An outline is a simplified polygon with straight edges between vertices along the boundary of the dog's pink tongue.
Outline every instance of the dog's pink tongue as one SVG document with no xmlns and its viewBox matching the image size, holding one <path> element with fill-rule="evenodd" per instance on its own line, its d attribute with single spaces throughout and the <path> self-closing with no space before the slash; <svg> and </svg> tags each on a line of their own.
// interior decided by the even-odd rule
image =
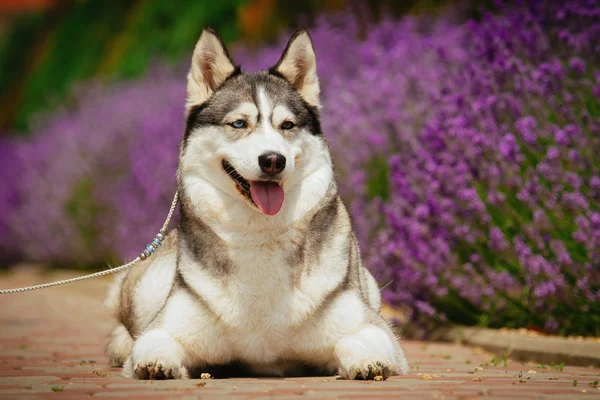
<svg viewBox="0 0 600 400">
<path fill-rule="evenodd" d="M 253 181 L 251 183 L 250 192 L 252 199 L 254 202 L 262 212 L 268 215 L 274 215 L 278 213 L 282 206 L 284 199 L 284 192 L 282 187 L 278 184 L 274 182 L 265 182 Z"/>
</svg>

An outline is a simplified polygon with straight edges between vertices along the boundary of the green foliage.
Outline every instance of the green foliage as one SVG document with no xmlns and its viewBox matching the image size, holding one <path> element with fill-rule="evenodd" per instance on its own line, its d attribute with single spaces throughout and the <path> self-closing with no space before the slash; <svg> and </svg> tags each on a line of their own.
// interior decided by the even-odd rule
<svg viewBox="0 0 600 400">
<path fill-rule="evenodd" d="M 387 159 L 383 157 L 374 157 L 369 163 L 366 168 L 367 172 L 367 183 L 366 188 L 368 197 L 371 198 L 379 197 L 386 202 L 389 196 L 389 167 Z"/>
<path fill-rule="evenodd" d="M 89 77 L 93 75 L 111 37 L 123 27 L 126 10 L 125 2 L 110 2 L 86 1 L 74 3 L 50 35 L 50 42 L 47 54 L 43 61 L 28 78 L 23 89 L 22 107 L 17 115 L 14 123 L 19 130 L 27 127 L 28 116 L 37 110 L 43 109 L 49 103 L 46 94 L 50 93 L 58 100 L 63 99 L 71 85 L 75 82 Z"/>
<path fill-rule="evenodd" d="M 247 0 L 231 0 L 216 2 L 185 0 L 175 3 L 165 0 L 142 0 L 136 2 L 104 1 L 83 1 L 73 2 L 44 13 L 27 14 L 14 20 L 0 44 L 0 64 L 3 72 L 0 76 L 0 128 L 10 128 L 25 133 L 28 127 L 30 116 L 38 112 L 49 111 L 67 100 L 73 84 L 98 76 L 110 80 L 136 77 L 143 73 L 153 57 L 171 61 L 181 60 L 185 54 L 190 54 L 202 28 L 207 24 L 216 28 L 227 43 L 238 37 L 237 18 L 238 7 Z"/>
<path fill-rule="evenodd" d="M 171 61 L 178 61 L 182 55 L 190 53 L 203 27 L 208 24 L 215 27 L 225 42 L 230 42 L 236 38 L 238 33 L 236 22 L 236 10 L 243 0 L 236 0 L 220 2 L 203 2 L 191 0 L 180 1 L 175 8 L 172 3 L 161 0 L 148 0 L 141 3 L 132 13 L 132 21 L 123 33 L 124 39 L 129 46 L 112 73 L 114 78 L 127 78 L 136 76 L 142 73 L 152 57 L 159 54 L 165 59 Z"/>
<path fill-rule="evenodd" d="M 92 179 L 84 179 L 76 185 L 75 185 L 69 199 L 65 205 L 65 209 L 67 214 L 76 224 L 79 235 L 88 247 L 93 245 L 98 239 L 98 233 L 95 227 L 95 220 L 98 216 L 99 210 L 94 200 L 94 185 Z"/>
<path fill-rule="evenodd" d="M 9 27 L 0 45 L 0 72 L 0 93 L 6 93 L 18 78 L 21 68 L 15 68 L 16 65 L 24 66 L 31 55 L 31 50 L 42 28 L 41 23 L 43 19 L 41 15 L 37 14 L 24 14 L 15 20 Z"/>
</svg>

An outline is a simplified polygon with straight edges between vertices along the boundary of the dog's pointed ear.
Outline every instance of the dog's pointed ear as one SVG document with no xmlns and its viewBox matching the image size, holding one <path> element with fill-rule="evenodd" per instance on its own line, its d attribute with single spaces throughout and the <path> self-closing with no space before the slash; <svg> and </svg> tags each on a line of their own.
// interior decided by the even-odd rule
<svg viewBox="0 0 600 400">
<path fill-rule="evenodd" d="M 320 107 L 320 88 L 316 68 L 316 57 L 312 41 L 306 29 L 302 28 L 295 32 L 289 41 L 280 59 L 273 69 L 280 74 L 293 85 L 307 103 L 315 107 Z"/>
<path fill-rule="evenodd" d="M 206 27 L 202 32 L 193 52 L 191 67 L 188 75 L 187 88 L 187 108 L 199 104 L 204 103 L 225 80 L 239 68 L 235 66 L 222 40 L 212 28 Z"/>
</svg>

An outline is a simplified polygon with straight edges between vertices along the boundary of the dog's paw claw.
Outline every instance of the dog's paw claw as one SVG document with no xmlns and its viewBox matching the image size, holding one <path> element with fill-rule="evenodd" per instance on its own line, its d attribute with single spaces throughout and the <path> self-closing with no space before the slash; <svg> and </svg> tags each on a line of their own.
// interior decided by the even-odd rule
<svg viewBox="0 0 600 400">
<path fill-rule="evenodd" d="M 137 378 L 141 380 L 155 380 L 178 379 L 185 378 L 186 376 L 185 368 L 181 366 L 164 367 L 162 363 L 155 361 L 154 362 L 142 363 L 137 363 L 134 373 Z"/>
<path fill-rule="evenodd" d="M 385 380 L 391 375 L 391 368 L 389 367 L 387 362 L 379 361 L 371 362 L 370 360 L 352 368 L 340 368 L 339 375 L 345 379 L 364 380 L 374 380 L 379 377 L 377 380 Z"/>
</svg>

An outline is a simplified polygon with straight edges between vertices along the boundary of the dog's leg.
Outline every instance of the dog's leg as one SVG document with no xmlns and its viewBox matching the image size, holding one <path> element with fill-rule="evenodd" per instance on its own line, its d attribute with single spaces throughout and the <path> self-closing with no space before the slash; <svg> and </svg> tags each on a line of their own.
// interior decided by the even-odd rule
<svg viewBox="0 0 600 400">
<path fill-rule="evenodd" d="M 140 336 L 133 345 L 132 355 L 125 364 L 123 374 L 127 377 L 142 379 L 184 379 L 189 378 L 189 369 L 196 369 L 208 365 L 224 364 L 231 361 L 231 345 L 227 341 L 225 333 L 213 314 L 206 310 L 194 295 L 185 290 L 181 289 L 171 294 L 162 312 L 153 324 L 151 329 Z"/>
<path fill-rule="evenodd" d="M 345 317 L 342 321 L 347 321 L 341 327 L 345 332 L 336 343 L 334 349 L 334 357 L 338 367 L 339 375 L 346 379 L 373 379 L 377 376 L 387 379 L 391 375 L 406 374 L 408 370 L 408 364 L 404 352 L 399 343 L 398 339 L 393 333 L 389 326 L 376 310 L 358 299 L 358 294 L 354 294 L 354 300 L 351 292 L 347 294 L 348 299 L 338 298 L 339 303 L 333 308 L 331 317 L 339 319 Z M 347 318 L 348 307 L 354 307 L 354 318 Z"/>
<path fill-rule="evenodd" d="M 125 364 L 123 372 L 126 376 L 144 380 L 145 379 L 157 380 L 168 379 L 183 379 L 188 378 L 187 370 L 183 365 L 185 353 L 182 345 L 173 338 L 166 330 L 158 328 L 148 331 L 135 341 L 130 359 Z"/>
<path fill-rule="evenodd" d="M 381 375 L 384 379 L 391 375 L 408 373 L 408 364 L 404 353 L 397 339 L 383 318 L 371 307 L 365 303 L 359 294 L 353 291 L 348 291 L 341 294 L 330 304 L 322 318 L 309 329 L 302 332 L 298 338 L 296 348 L 300 358 L 313 365 L 323 365 L 325 370 L 337 371 L 345 379 L 372 379 Z"/>
<path fill-rule="evenodd" d="M 377 376 L 387 379 L 391 375 L 406 373 L 409 368 L 403 351 L 398 344 L 395 335 L 379 326 L 371 324 L 366 324 L 355 333 L 344 337 L 337 342 L 334 349 L 335 358 L 339 367 L 339 375 L 346 379 L 373 379 Z"/>
</svg>

